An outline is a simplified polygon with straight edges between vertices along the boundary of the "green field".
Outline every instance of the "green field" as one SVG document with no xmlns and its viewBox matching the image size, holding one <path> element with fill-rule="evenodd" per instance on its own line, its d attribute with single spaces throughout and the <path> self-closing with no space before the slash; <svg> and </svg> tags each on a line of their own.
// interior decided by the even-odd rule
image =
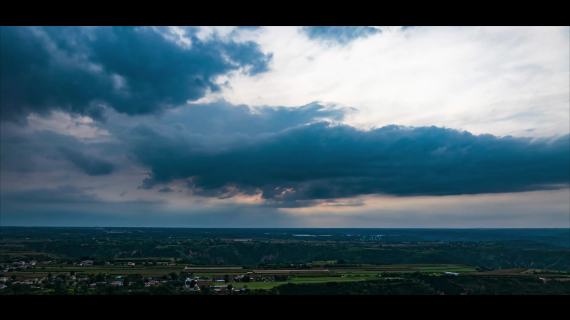
<svg viewBox="0 0 570 320">
<path fill-rule="evenodd" d="M 316 276 L 311 274 L 291 276 L 288 281 L 259 282 L 239 283 L 232 283 L 237 288 L 241 288 L 245 286 L 250 289 L 262 289 L 267 290 L 288 283 L 297 284 L 314 283 L 347 282 L 373 280 L 383 279 L 382 273 L 408 273 L 412 272 L 435 273 L 453 272 L 462 273 L 467 273 L 476 272 L 476 269 L 472 267 L 459 265 L 439 265 L 428 264 L 424 265 L 397 265 L 375 266 L 364 266 L 360 268 L 341 269 L 331 268 L 331 275 L 326 275 Z"/>
<path fill-rule="evenodd" d="M 253 290 L 268 290 L 287 283 L 298 284 L 306 284 L 350 282 L 390 278 L 390 274 L 417 272 L 435 274 L 440 274 L 446 272 L 469 273 L 477 272 L 475 268 L 463 265 L 445 264 L 413 264 L 391 265 L 364 265 L 356 267 L 331 267 L 323 269 L 247 269 L 239 267 L 216 267 L 196 266 L 185 269 L 186 265 L 138 265 L 131 267 L 122 265 L 86 266 L 79 266 L 55 264 L 39 266 L 34 269 L 24 270 L 10 273 L 18 278 L 25 279 L 46 277 L 49 273 L 54 275 L 73 272 L 79 276 L 100 274 L 105 274 L 114 276 L 123 275 L 139 274 L 145 277 L 161 277 L 171 273 L 190 272 L 203 279 L 221 278 L 225 275 L 232 276 L 243 274 L 250 272 L 254 276 L 270 277 L 274 275 L 288 275 L 288 281 L 270 281 L 230 282 L 236 288 L 247 288 Z"/>
</svg>

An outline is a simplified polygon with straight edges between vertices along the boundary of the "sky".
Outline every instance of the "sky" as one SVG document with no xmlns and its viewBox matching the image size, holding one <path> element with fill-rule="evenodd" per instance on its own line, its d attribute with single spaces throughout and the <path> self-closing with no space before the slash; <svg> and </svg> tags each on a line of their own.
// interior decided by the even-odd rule
<svg viewBox="0 0 570 320">
<path fill-rule="evenodd" d="M 251 227 L 356 227 L 487 228 L 570 227 L 570 27 L 359 27 L 0 27 L 0 225 L 37 226 Z"/>
</svg>

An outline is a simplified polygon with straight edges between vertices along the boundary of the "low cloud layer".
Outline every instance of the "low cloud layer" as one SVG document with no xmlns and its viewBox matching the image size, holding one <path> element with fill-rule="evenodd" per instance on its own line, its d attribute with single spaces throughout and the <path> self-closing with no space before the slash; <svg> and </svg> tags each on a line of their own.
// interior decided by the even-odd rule
<svg viewBox="0 0 570 320">
<path fill-rule="evenodd" d="M 98 158 L 91 155 L 84 154 L 76 150 L 68 148 L 63 147 L 59 149 L 64 156 L 64 157 L 74 164 L 77 167 L 87 174 L 92 176 L 101 175 L 111 174 L 114 168 L 113 164 L 107 161 Z"/>
<path fill-rule="evenodd" d="M 115 112 L 106 112 L 106 121 L 92 128 L 91 132 L 104 132 L 99 141 L 97 135 L 88 139 L 74 136 L 78 131 L 63 132 L 24 130 L 14 125 L 3 130 L 2 145 L 2 171 L 39 173 L 72 170 L 86 176 L 111 176 L 121 168 L 135 167 L 144 168 L 147 173 L 140 173 L 139 187 L 162 194 L 179 193 L 180 187 L 195 196 L 218 198 L 228 198 L 258 195 L 265 205 L 282 207 L 311 206 L 320 201 L 376 194 L 406 197 L 498 193 L 566 188 L 570 182 L 570 136 L 537 139 L 480 135 L 438 127 L 409 127 L 392 125 L 370 130 L 361 130 L 343 123 L 343 118 L 355 110 L 315 103 L 293 108 L 279 107 L 252 108 L 245 106 L 235 106 L 223 101 L 209 104 L 197 104 L 169 110 L 158 116 L 132 117 Z M 58 127 L 43 123 L 46 128 Z"/>
<path fill-rule="evenodd" d="M 239 137 L 223 148 L 218 148 L 208 146 L 209 136 L 192 134 L 194 127 L 177 123 L 175 131 L 155 130 L 150 126 L 138 127 L 129 134 L 135 138 L 130 142 L 135 159 L 150 169 L 150 176 L 145 183 L 146 188 L 182 179 L 198 194 L 222 197 L 230 197 L 237 194 L 261 194 L 264 199 L 282 204 L 293 203 L 301 204 L 306 200 L 341 198 L 369 194 L 385 194 L 401 196 L 432 195 L 448 195 L 511 192 L 548 189 L 567 185 L 570 181 L 570 135 L 554 139 L 534 139 L 477 135 L 445 128 L 388 126 L 368 131 L 364 131 L 338 123 L 317 120 L 322 107 L 310 106 L 282 109 L 278 114 L 266 109 L 259 114 L 242 109 L 239 116 L 226 119 L 234 137 Z M 219 105 L 210 110 L 205 106 L 186 110 L 181 117 L 200 119 L 196 116 L 200 111 L 209 110 L 226 114 L 232 107 Z M 299 119 L 288 126 L 277 127 L 270 131 L 263 130 L 261 118 L 283 124 L 289 119 Z M 216 121 L 219 127 L 225 127 L 223 118 L 204 117 L 205 121 Z"/>
</svg>

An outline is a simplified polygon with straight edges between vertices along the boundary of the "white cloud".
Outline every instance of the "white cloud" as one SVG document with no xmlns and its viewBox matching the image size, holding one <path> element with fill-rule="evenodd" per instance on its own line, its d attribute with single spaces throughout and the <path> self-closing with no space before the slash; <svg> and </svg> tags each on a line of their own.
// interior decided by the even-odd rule
<svg viewBox="0 0 570 320">
<path fill-rule="evenodd" d="M 310 40 L 300 29 L 291 27 L 270 27 L 240 35 L 242 39 L 256 40 L 265 52 L 274 53 L 270 71 L 251 77 L 235 73 L 219 79 L 220 84 L 228 80 L 230 85 L 217 95 L 235 104 L 296 106 L 317 100 L 355 107 L 361 110 L 349 118 L 348 123 L 365 128 L 395 123 L 405 125 L 435 125 L 467 130 L 477 133 L 489 133 L 501 135 L 545 136 L 565 134 L 570 131 L 570 114 L 569 27 L 420 27 L 403 30 L 399 28 L 384 28 L 383 32 L 354 41 L 345 46 L 331 46 L 321 42 Z"/>
<path fill-rule="evenodd" d="M 228 26 L 203 26 L 198 28 L 198 32 L 196 33 L 196 37 L 202 41 L 207 41 L 215 37 L 218 37 L 223 40 L 225 39 L 229 39 L 230 34 L 236 30 L 236 27 Z"/>
</svg>

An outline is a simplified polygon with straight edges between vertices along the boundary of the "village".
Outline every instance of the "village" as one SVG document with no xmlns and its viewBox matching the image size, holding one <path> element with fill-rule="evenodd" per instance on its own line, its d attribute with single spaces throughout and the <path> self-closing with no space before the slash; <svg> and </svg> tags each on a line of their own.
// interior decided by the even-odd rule
<svg viewBox="0 0 570 320">
<path fill-rule="evenodd" d="M 262 270 L 254 271 L 248 271 L 240 267 L 198 267 L 182 266 L 172 262 L 143 262 L 138 264 L 132 261 L 118 262 L 106 261 L 102 266 L 96 264 L 94 260 L 82 260 L 70 264 L 60 263 L 51 260 L 39 262 L 35 260 L 26 261 L 22 260 L 9 263 L 0 264 L 0 292 L 10 288 L 16 288 L 16 290 L 35 292 L 40 291 L 66 293 L 75 293 L 80 292 L 84 294 L 106 290 L 121 292 L 135 292 L 143 290 L 150 291 L 161 288 L 167 290 L 155 290 L 159 292 L 197 293 L 220 294 L 240 294 L 246 292 L 250 283 L 259 283 L 282 282 L 287 280 L 289 276 L 278 271 L 274 274 Z M 153 266 L 163 267 L 157 272 L 153 272 Z M 59 273 L 50 271 L 56 268 L 60 269 Z M 170 272 L 161 275 L 165 270 Z M 65 273 L 60 270 L 70 270 Z M 222 272 L 228 270 L 228 275 Z"/>
</svg>

